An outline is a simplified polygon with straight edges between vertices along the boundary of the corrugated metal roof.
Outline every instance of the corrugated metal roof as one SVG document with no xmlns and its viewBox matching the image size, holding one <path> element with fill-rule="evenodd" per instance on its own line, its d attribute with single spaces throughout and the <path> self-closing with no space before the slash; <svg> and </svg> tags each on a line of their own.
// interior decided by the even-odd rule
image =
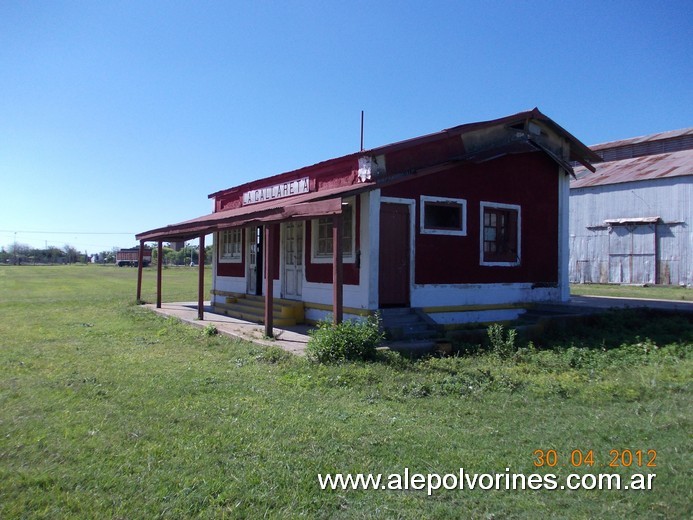
<svg viewBox="0 0 693 520">
<path fill-rule="evenodd" d="M 628 145 L 644 143 L 645 142 L 658 141 L 684 137 L 685 136 L 693 136 L 693 127 L 658 133 L 637 137 L 621 140 L 608 142 L 590 146 L 593 151 L 619 147 Z"/>
<path fill-rule="evenodd" d="M 583 167 L 575 167 L 576 179 L 571 182 L 571 188 L 580 188 L 592 186 L 613 184 L 672 177 L 693 175 L 693 149 L 675 152 L 644 156 L 596 164 L 596 172 L 592 173 Z"/>
</svg>

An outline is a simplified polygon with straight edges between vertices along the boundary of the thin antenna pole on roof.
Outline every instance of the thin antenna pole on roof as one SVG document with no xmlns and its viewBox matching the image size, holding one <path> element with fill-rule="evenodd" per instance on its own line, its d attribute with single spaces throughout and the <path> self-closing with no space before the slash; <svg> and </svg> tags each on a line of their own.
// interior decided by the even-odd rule
<svg viewBox="0 0 693 520">
<path fill-rule="evenodd" d="M 364 151 L 364 112 L 362 109 L 361 114 L 361 123 L 360 142 L 360 151 Z"/>
</svg>

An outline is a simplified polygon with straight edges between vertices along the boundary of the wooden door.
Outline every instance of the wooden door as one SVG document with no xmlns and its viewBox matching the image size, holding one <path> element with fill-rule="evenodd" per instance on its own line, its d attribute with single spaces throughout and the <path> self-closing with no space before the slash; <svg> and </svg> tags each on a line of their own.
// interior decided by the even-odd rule
<svg viewBox="0 0 693 520">
<path fill-rule="evenodd" d="M 379 307 L 400 307 L 409 305 L 410 291 L 410 223 L 409 206 L 404 204 L 382 203 L 380 212 L 379 281 Z"/>
<path fill-rule="evenodd" d="M 289 222 L 284 225 L 284 238 L 283 242 L 284 264 L 283 274 L 284 292 L 283 297 L 291 299 L 300 299 L 302 292 L 303 268 L 303 221 L 298 222 Z"/>
</svg>

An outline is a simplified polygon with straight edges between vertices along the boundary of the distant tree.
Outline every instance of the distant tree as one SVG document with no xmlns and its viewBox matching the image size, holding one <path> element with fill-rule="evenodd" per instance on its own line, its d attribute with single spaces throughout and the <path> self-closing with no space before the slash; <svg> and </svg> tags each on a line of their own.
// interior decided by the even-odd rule
<svg viewBox="0 0 693 520">
<path fill-rule="evenodd" d="M 53 246 L 45 250 L 46 262 L 51 263 L 60 263 L 65 256 L 65 253 L 60 249 Z"/>
<path fill-rule="evenodd" d="M 17 265 L 19 265 L 24 262 L 26 262 L 30 255 L 32 248 L 28 245 L 19 243 L 15 243 L 9 247 L 10 263 Z"/>
<path fill-rule="evenodd" d="M 163 264 L 167 265 L 171 265 L 175 264 L 176 256 L 176 251 L 168 247 L 162 247 L 163 255 Z M 158 248 L 153 248 L 152 253 L 152 265 L 156 265 L 158 256 Z"/>
<path fill-rule="evenodd" d="M 75 263 L 79 261 L 81 256 L 80 252 L 74 247 L 69 245 L 65 245 L 63 249 L 67 263 Z"/>
</svg>

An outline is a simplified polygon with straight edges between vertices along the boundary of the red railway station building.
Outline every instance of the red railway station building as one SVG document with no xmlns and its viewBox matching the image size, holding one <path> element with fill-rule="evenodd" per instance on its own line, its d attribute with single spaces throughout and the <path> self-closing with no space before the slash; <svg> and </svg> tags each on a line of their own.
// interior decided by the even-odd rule
<svg viewBox="0 0 693 520">
<path fill-rule="evenodd" d="M 212 304 L 216 312 L 264 322 L 269 336 L 281 320 L 315 322 L 331 314 L 338 321 L 392 307 L 415 309 L 440 326 L 515 319 L 532 303 L 568 300 L 568 218 L 569 184 L 576 162 L 591 170 L 600 157 L 537 108 L 499 119 L 469 124 L 340 157 L 213 193 L 213 213 L 136 235 L 141 244 L 171 242 L 200 238 L 203 252 L 205 235 L 214 234 Z M 203 317 L 203 263 L 200 259 L 199 318 Z M 161 266 L 159 262 L 157 300 L 161 301 Z M 138 297 L 142 288 L 139 270 Z"/>
</svg>

